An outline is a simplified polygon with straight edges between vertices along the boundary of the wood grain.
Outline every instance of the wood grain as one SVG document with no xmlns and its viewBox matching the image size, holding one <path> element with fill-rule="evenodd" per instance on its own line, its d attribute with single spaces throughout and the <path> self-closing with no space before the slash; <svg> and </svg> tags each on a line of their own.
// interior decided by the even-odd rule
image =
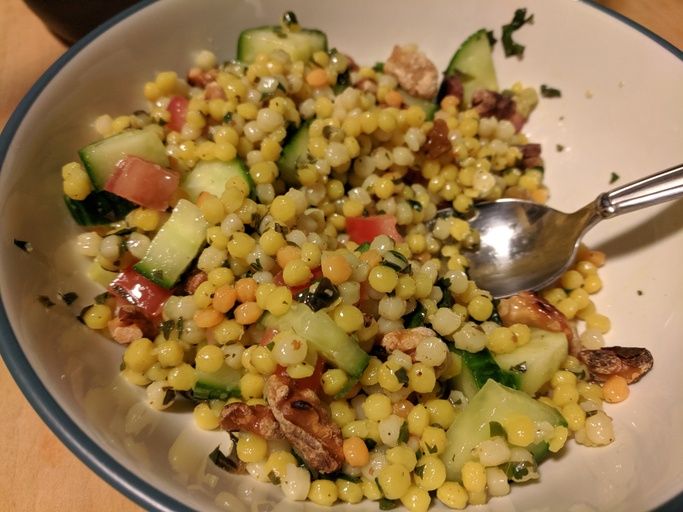
<svg viewBox="0 0 683 512">
<path fill-rule="evenodd" d="M 3 455 L 0 465 L 0 511 L 104 511 L 115 510 L 122 512 L 142 510 L 105 483 L 65 448 L 44 424 L 26 401 L 16 386 L 4 365 L 0 361 L 0 395 L 4 404 L 0 420 L 0 451 Z M 38 77 L 65 49 L 64 45 L 54 38 L 20 0 L 3 0 L 0 20 L 0 123 L 3 127 L 18 102 Z M 679 48 L 683 48 L 683 0 L 602 0 L 601 3 L 640 23 Z"/>
</svg>

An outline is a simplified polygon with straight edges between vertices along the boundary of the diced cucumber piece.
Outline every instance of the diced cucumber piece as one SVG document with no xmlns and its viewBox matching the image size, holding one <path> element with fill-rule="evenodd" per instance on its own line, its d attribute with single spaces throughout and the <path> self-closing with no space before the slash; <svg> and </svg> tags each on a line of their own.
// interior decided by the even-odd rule
<svg viewBox="0 0 683 512">
<path fill-rule="evenodd" d="M 136 156 L 168 168 L 169 163 L 165 146 L 155 134 L 147 130 L 129 130 L 101 140 L 84 147 L 79 151 L 79 155 L 96 189 L 102 189 L 110 176 L 114 172 L 117 162 L 127 155 Z"/>
<path fill-rule="evenodd" d="M 547 422 L 554 426 L 562 425 L 566 427 L 566 422 L 559 411 L 531 397 L 525 393 L 504 386 L 490 379 L 469 402 L 465 409 L 457 417 L 447 432 L 447 448 L 441 457 L 447 469 L 447 479 L 453 481 L 458 481 L 461 477 L 461 470 L 464 463 L 472 459 L 472 450 L 481 442 L 491 437 L 490 428 L 490 422 L 497 422 L 504 425 L 506 419 L 518 415 L 525 415 L 535 422 Z M 547 443 L 541 441 L 540 446 L 533 445 L 526 448 L 541 457 L 545 450 Z"/>
<path fill-rule="evenodd" d="M 463 85 L 464 103 L 470 106 L 472 95 L 476 90 L 483 89 L 498 91 L 498 84 L 492 57 L 492 53 L 486 29 L 480 29 L 465 40 L 460 46 L 453 56 L 445 72 L 446 77 L 459 73 Z"/>
<path fill-rule="evenodd" d="M 196 205 L 182 198 L 177 204 L 169 218 L 152 240 L 143 259 L 134 266 L 135 270 L 157 284 L 167 288 L 172 287 L 198 253 L 205 241 L 208 224 L 200 210 Z"/>
<path fill-rule="evenodd" d="M 305 122 L 295 131 L 289 136 L 284 145 L 282 153 L 277 163 L 280 175 L 287 184 L 293 186 L 299 186 L 297 170 L 307 162 L 309 134 L 309 123 Z"/>
<path fill-rule="evenodd" d="M 462 350 L 457 351 L 462 360 L 462 369 L 459 375 L 454 379 L 455 388 L 460 390 L 470 400 L 490 378 L 506 386 L 517 389 L 519 388 L 519 378 L 517 374 L 502 369 L 488 350 L 485 349 L 479 352 L 473 353 Z"/>
<path fill-rule="evenodd" d="M 369 361 L 369 355 L 350 337 L 323 311 L 314 312 L 304 304 L 292 304 L 288 312 L 279 317 L 269 314 L 264 315 L 262 323 L 265 327 L 279 330 L 290 329 L 306 340 L 308 344 L 328 361 L 337 367 L 343 370 L 352 378 L 360 378 Z"/>
<path fill-rule="evenodd" d="M 433 120 L 434 114 L 438 111 L 439 107 L 435 102 L 425 99 L 416 97 L 409 94 L 403 90 L 399 90 L 402 97 L 404 103 L 409 106 L 417 106 L 423 109 L 425 113 L 427 121 Z"/>
<path fill-rule="evenodd" d="M 64 196 L 65 203 L 71 215 L 78 224 L 86 226 L 108 224 L 123 219 L 136 205 L 107 191 L 102 190 L 100 191 L 92 191 L 84 200 L 80 201 Z"/>
<path fill-rule="evenodd" d="M 185 190 L 192 201 L 196 201 L 197 197 L 203 192 L 208 192 L 219 198 L 223 193 L 226 184 L 229 179 L 236 176 L 244 180 L 248 186 L 251 194 L 255 193 L 255 185 L 243 161 L 239 157 L 229 162 L 215 161 L 200 161 L 187 176 L 184 181 L 182 187 Z"/>
<path fill-rule="evenodd" d="M 519 386 L 521 390 L 533 396 L 544 384 L 550 381 L 554 373 L 558 371 L 568 355 L 568 343 L 566 337 L 563 333 L 551 332 L 538 329 L 532 329 L 530 342 L 506 354 L 498 354 L 493 357 L 503 370 L 509 370 L 515 372 L 519 377 Z"/>
<path fill-rule="evenodd" d="M 199 400 L 211 400 L 215 399 L 222 400 L 226 400 L 232 397 L 241 397 L 240 384 L 241 372 L 231 368 L 224 364 L 217 372 L 209 373 L 196 370 L 197 380 L 192 390 L 192 398 Z"/>
<path fill-rule="evenodd" d="M 245 30 L 239 35 L 237 50 L 237 59 L 242 62 L 248 64 L 252 63 L 259 54 L 263 53 L 267 54 L 275 50 L 282 50 L 288 53 L 293 61 L 308 61 L 316 51 L 327 51 L 327 36 L 322 32 L 315 29 L 300 29 L 296 31 L 287 31 L 278 26 L 265 26 Z"/>
</svg>

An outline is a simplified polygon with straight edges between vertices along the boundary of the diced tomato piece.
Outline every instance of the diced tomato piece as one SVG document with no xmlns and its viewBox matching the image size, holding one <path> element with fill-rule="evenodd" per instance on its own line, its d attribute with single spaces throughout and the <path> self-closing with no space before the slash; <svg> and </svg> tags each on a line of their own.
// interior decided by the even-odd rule
<svg viewBox="0 0 683 512">
<path fill-rule="evenodd" d="M 170 114 L 170 120 L 167 125 L 170 130 L 180 132 L 185 122 L 189 101 L 188 99 L 182 96 L 173 96 L 169 102 L 167 108 Z"/>
<path fill-rule="evenodd" d="M 151 317 L 155 317 L 160 315 L 164 304 L 171 295 L 171 291 L 156 284 L 141 275 L 131 268 L 122 271 L 109 285 L 109 291 L 127 302 L 140 308 Z"/>
<path fill-rule="evenodd" d="M 311 389 L 319 395 L 322 391 L 322 383 L 321 379 L 325 366 L 325 362 L 322 357 L 318 356 L 316 362 L 314 370 L 311 376 L 298 379 L 293 379 L 294 386 L 299 389 Z M 287 372 L 285 367 L 278 365 L 275 372 L 276 374 L 281 375 L 288 376 Z"/>
<path fill-rule="evenodd" d="M 312 269 L 312 274 L 311 278 L 307 283 L 300 285 L 292 286 L 288 286 L 293 295 L 295 295 L 303 290 L 308 288 L 311 283 L 322 278 L 322 269 L 319 267 Z M 279 286 L 286 286 L 283 277 L 283 271 L 280 271 L 273 276 L 273 283 Z"/>
<path fill-rule="evenodd" d="M 351 240 L 359 244 L 371 242 L 379 235 L 386 235 L 398 242 L 404 241 L 396 227 L 396 217 L 392 215 L 377 215 L 379 216 L 359 217 L 348 217 L 346 220 L 346 231 Z"/>
<path fill-rule="evenodd" d="M 114 194 L 146 208 L 163 211 L 168 208 L 179 183 L 179 174 L 158 165 L 135 156 L 126 156 L 117 163 L 115 170 L 106 183 L 104 189 Z"/>
<path fill-rule="evenodd" d="M 266 329 L 263 334 L 260 340 L 259 341 L 259 345 L 264 346 L 266 346 L 271 343 L 274 337 L 278 332 L 277 330 L 270 328 L 272 329 Z"/>
</svg>

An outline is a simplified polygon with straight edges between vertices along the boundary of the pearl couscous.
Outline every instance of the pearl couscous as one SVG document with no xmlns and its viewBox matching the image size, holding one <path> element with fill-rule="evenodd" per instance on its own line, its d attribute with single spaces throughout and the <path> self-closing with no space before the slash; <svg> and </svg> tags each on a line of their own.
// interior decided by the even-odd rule
<svg viewBox="0 0 683 512">
<path fill-rule="evenodd" d="M 548 198 L 539 146 L 529 141 L 521 129 L 539 99 L 535 89 L 516 83 L 499 93 L 486 31 L 473 34 L 457 51 L 440 86 L 435 65 L 415 46 L 396 46 L 385 63 L 367 67 L 329 46 L 323 32 L 301 28 L 289 12 L 278 26 L 247 30 L 240 37 L 237 60 L 223 62 L 209 50 L 200 51 L 186 76 L 163 70 L 140 88 L 148 108 L 126 115 L 102 115 L 93 124 L 102 139 L 79 151 L 81 160 L 62 167 L 64 197 L 75 219 L 88 229 L 76 239 L 80 252 L 92 261 L 88 275 L 108 289 L 82 314 L 83 323 L 123 344 L 122 378 L 146 389 L 147 400 L 154 409 L 169 409 L 180 399 L 195 402 L 193 418 L 199 429 L 230 431 L 228 442 L 210 456 L 214 464 L 280 486 L 286 498 L 326 505 L 376 500 L 383 509 L 401 505 L 412 511 L 426 511 L 434 501 L 456 510 L 508 494 L 513 484 L 539 478 L 539 462 L 560 452 L 570 437 L 587 446 L 605 446 L 615 439 L 611 421 L 602 404 L 623 401 L 640 374 L 601 372 L 594 360 L 611 325 L 608 317 L 598 312 L 591 296 L 603 287 L 598 273 L 606 255 L 582 247 L 575 262 L 553 287 L 497 301 L 468 277 L 467 250 L 476 250 L 477 234 L 466 221 L 478 203 L 511 196 L 544 203 Z M 475 59 L 468 74 L 462 69 L 464 53 Z"/>
</svg>

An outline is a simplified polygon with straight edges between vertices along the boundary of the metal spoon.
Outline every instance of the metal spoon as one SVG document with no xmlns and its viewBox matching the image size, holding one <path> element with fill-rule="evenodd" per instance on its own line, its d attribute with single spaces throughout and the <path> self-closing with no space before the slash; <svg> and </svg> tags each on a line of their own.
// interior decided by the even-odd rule
<svg viewBox="0 0 683 512">
<path fill-rule="evenodd" d="M 480 246 L 467 255 L 470 263 L 469 276 L 482 288 L 490 291 L 495 298 L 502 298 L 526 290 L 537 290 L 549 285 L 559 278 L 574 260 L 582 238 L 586 232 L 602 220 L 674 199 L 683 196 L 683 163 L 658 173 L 616 188 L 598 196 L 596 200 L 573 213 L 567 214 L 546 206 L 523 200 L 505 199 L 479 204 L 474 218 L 469 223 L 480 232 Z"/>
</svg>

